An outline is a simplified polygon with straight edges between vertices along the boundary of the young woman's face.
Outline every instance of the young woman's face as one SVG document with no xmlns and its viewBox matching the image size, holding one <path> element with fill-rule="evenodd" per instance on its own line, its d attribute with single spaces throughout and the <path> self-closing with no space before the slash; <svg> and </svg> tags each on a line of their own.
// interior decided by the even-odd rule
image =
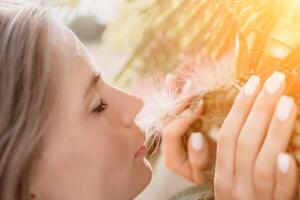
<svg viewBox="0 0 300 200">
<path fill-rule="evenodd" d="M 132 199 L 146 187 L 151 178 L 151 169 L 145 158 L 145 150 L 143 146 L 145 138 L 144 133 L 140 131 L 134 122 L 134 118 L 142 107 L 142 102 L 137 98 L 119 90 L 104 82 L 95 71 L 95 67 L 93 61 L 89 56 L 86 50 L 78 40 L 70 31 L 57 28 L 53 34 L 56 38 L 57 53 L 64 61 L 63 72 L 58 82 L 57 100 L 52 112 L 52 118 L 43 143 L 43 149 L 34 168 L 31 186 L 31 191 L 37 198 L 62 200 L 75 199 L 84 199 L 88 200 L 103 199 L 118 200 Z"/>
</svg>

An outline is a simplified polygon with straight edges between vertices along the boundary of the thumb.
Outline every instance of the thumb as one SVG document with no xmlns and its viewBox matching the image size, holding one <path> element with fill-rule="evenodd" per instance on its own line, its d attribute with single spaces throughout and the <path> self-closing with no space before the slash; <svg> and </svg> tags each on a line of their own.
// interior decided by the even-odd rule
<svg viewBox="0 0 300 200">
<path fill-rule="evenodd" d="M 188 157 L 190 165 L 191 166 L 193 179 L 195 183 L 203 183 L 206 179 L 202 174 L 203 171 L 208 168 L 209 162 L 209 147 L 207 141 L 205 137 L 202 133 L 198 132 L 196 133 L 192 133 L 189 139 L 188 144 Z"/>
</svg>

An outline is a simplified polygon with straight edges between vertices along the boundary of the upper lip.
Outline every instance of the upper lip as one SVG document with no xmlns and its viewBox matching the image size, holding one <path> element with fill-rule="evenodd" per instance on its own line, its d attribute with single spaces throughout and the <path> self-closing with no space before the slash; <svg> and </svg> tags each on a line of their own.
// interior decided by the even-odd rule
<svg viewBox="0 0 300 200">
<path fill-rule="evenodd" d="M 146 138 L 144 132 L 143 135 L 141 138 L 141 142 L 139 142 L 139 144 L 137 148 L 137 150 L 135 154 L 135 155 L 140 151 L 143 146 L 145 146 L 145 142 Z"/>
</svg>

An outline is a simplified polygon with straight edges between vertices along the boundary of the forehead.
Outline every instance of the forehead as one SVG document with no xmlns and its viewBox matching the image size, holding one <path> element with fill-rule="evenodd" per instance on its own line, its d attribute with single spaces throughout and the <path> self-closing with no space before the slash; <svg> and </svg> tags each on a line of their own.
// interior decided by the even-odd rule
<svg viewBox="0 0 300 200">
<path fill-rule="evenodd" d="M 75 70 L 78 71 L 84 70 L 93 73 L 100 73 L 100 70 L 96 63 L 95 58 L 94 60 L 88 51 L 77 37 L 70 29 L 63 25 L 59 23 L 55 22 L 55 26 L 51 32 L 53 42 L 56 56 L 59 61 L 62 62 L 63 67 L 62 67 L 65 72 L 69 73 Z"/>
<path fill-rule="evenodd" d="M 50 39 L 53 45 L 55 61 L 53 62 L 58 63 L 57 69 L 60 76 L 59 87 L 59 96 L 65 100 L 63 101 L 68 101 L 68 96 L 71 96 L 73 101 L 76 99 L 81 99 L 85 92 L 87 87 L 95 76 L 100 73 L 99 69 L 94 60 L 90 55 L 87 50 L 84 46 L 71 30 L 64 26 L 60 24 L 56 24 L 50 34 Z"/>
</svg>

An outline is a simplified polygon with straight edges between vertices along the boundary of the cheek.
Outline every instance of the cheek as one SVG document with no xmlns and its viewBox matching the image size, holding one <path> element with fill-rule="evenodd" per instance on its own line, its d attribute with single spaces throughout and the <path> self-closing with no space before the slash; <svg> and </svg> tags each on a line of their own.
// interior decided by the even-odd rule
<svg viewBox="0 0 300 200">
<path fill-rule="evenodd" d="M 45 191 L 60 196 L 68 195 L 74 192 L 72 188 L 80 188 L 81 195 L 85 194 L 92 194 L 105 195 L 109 196 L 114 195 L 114 191 L 119 191 L 127 190 L 129 186 L 134 163 L 132 145 L 128 139 L 128 136 L 117 127 L 111 127 L 104 123 L 86 123 L 85 126 L 81 122 L 76 125 L 69 126 L 65 124 L 65 128 L 50 133 L 51 137 L 47 137 L 47 143 L 45 146 L 43 163 L 47 163 L 46 167 L 41 168 L 43 171 L 41 179 L 45 186 Z M 114 188 L 113 192 L 108 188 Z"/>
<path fill-rule="evenodd" d="M 95 164 L 105 171 L 105 174 L 117 173 L 123 173 L 128 174 L 128 172 L 132 167 L 134 159 L 135 147 L 134 142 L 127 132 L 116 124 L 112 125 L 108 120 L 103 119 L 90 124 L 86 129 L 86 139 L 89 146 L 88 148 L 93 148 L 93 154 L 88 156 L 93 159 Z"/>
<path fill-rule="evenodd" d="M 113 186 L 114 184 L 115 191 L 120 191 L 120 193 L 131 195 L 126 199 L 132 199 L 142 192 L 149 183 L 151 179 L 152 175 L 152 171 L 151 167 L 149 163 L 146 159 L 135 159 L 134 156 L 137 150 L 132 148 L 137 146 L 133 143 L 134 139 L 134 135 L 132 130 L 125 128 L 121 129 L 121 128 L 116 129 L 111 127 L 109 137 L 114 137 L 107 140 L 108 141 L 115 141 L 109 144 L 104 142 L 103 147 L 107 155 L 102 155 L 108 159 L 107 164 L 108 169 L 106 175 L 108 179 L 114 181 Z"/>
<path fill-rule="evenodd" d="M 90 163 L 88 164 L 95 167 L 97 166 L 98 170 L 102 173 L 107 174 L 107 172 L 112 173 L 117 173 L 123 170 L 129 170 L 133 162 L 133 152 L 134 152 L 132 148 L 134 145 L 126 133 L 122 132 L 121 128 L 117 126 L 112 126 L 107 120 L 103 119 L 100 120 L 97 119 L 93 120 L 84 127 L 82 127 L 82 131 L 78 132 L 77 142 L 78 146 L 76 152 L 77 155 L 83 157 L 85 163 Z M 80 130 L 80 128 L 76 129 Z"/>
<path fill-rule="evenodd" d="M 98 142 L 94 144 L 97 149 L 98 153 L 96 156 L 100 159 L 93 164 L 99 165 L 102 170 L 101 173 L 101 177 L 102 185 L 105 185 L 105 191 L 113 195 L 117 190 L 119 194 L 123 194 L 121 198 L 117 197 L 112 199 L 122 199 L 126 193 L 139 185 L 144 181 L 139 181 L 136 179 L 144 179 L 145 172 L 145 168 L 140 161 L 138 164 L 134 157 L 135 153 L 133 141 L 129 135 L 130 133 L 123 130 L 120 127 L 104 125 L 101 125 L 101 130 L 98 134 Z"/>
<path fill-rule="evenodd" d="M 100 134 L 102 135 L 98 137 L 98 141 L 95 145 L 95 148 L 97 148 L 97 155 L 102 165 L 107 165 L 108 169 L 112 170 L 112 166 L 116 166 L 120 168 L 121 168 L 121 166 L 125 167 L 128 166 L 127 169 L 132 163 L 133 159 L 133 155 L 132 146 L 130 142 L 120 135 L 118 137 L 117 133 L 110 130 L 111 131 L 106 133 L 104 129 Z M 118 133 L 121 134 L 123 133 Z"/>
</svg>

